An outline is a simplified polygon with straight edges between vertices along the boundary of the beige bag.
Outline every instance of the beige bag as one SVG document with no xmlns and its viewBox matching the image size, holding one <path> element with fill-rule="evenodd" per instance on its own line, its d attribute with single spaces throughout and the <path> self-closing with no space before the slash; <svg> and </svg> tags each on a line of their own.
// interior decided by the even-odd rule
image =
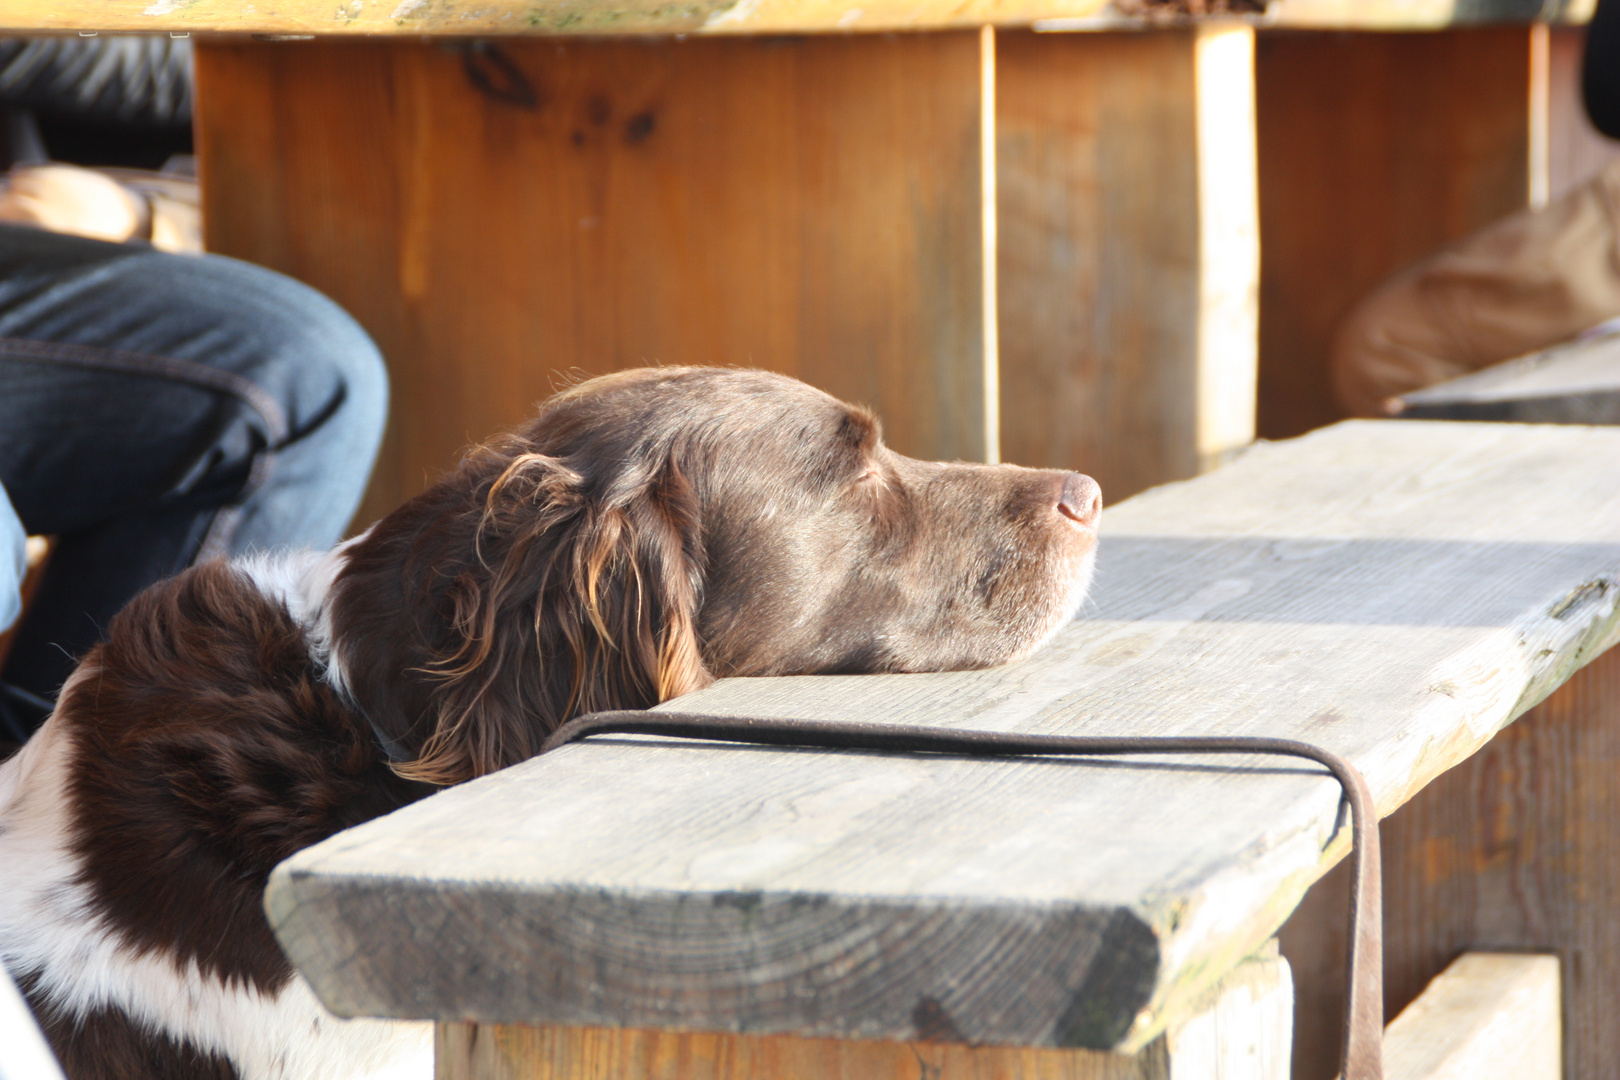
<svg viewBox="0 0 1620 1080">
<path fill-rule="evenodd" d="M 1335 392 L 1353 416 L 1386 415 L 1385 402 L 1394 396 L 1434 384 L 1567 340 L 1620 314 L 1620 162 L 1538 211 L 1524 211 L 1492 224 L 1396 273 L 1356 307 L 1338 332 L 1332 366 Z"/>
</svg>

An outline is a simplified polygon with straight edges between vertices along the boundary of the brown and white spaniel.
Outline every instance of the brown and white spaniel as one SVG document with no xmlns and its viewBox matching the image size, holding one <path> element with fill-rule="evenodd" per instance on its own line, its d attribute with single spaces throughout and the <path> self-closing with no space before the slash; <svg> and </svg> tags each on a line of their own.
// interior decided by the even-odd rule
<svg viewBox="0 0 1620 1080">
<path fill-rule="evenodd" d="M 426 1074 L 431 1048 L 423 1025 L 333 1018 L 322 1009 L 276 945 L 260 902 L 269 871 L 294 851 L 435 791 L 523 760 L 566 718 L 597 709 L 648 707 L 726 676 L 966 670 L 1024 658 L 1076 614 L 1090 579 L 1101 500 L 1095 483 L 1077 473 L 909 460 L 884 447 L 874 418 L 787 377 L 757 371 L 665 368 L 630 371 L 582 383 L 550 399 L 530 423 L 471 451 L 458 469 L 338 550 L 200 565 L 137 596 L 77 668 L 44 728 L 0 769 L 0 957 L 20 982 L 72 1079 L 313 1078 Z"/>
</svg>

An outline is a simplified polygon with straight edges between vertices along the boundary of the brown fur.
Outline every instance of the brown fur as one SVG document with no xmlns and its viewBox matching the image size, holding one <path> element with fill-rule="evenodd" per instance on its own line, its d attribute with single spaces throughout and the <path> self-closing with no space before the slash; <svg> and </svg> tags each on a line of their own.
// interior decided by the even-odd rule
<svg viewBox="0 0 1620 1080">
<path fill-rule="evenodd" d="M 1056 623 L 1056 590 L 1095 539 L 1055 512 L 1068 489 L 1095 514 L 1095 485 L 1075 474 L 912 461 L 884 448 L 876 419 L 788 378 L 758 371 L 654 368 L 594 380 L 550 401 L 531 423 L 472 452 L 457 471 L 383 521 L 354 551 L 335 591 L 333 628 L 354 695 L 378 727 L 414 757 L 400 773 L 437 784 L 458 782 L 523 760 L 565 719 L 586 711 L 647 706 L 695 690 L 720 675 L 935 670 L 998 664 L 1026 652 Z"/>
<path fill-rule="evenodd" d="M 112 621 L 108 639 L 84 659 L 85 676 L 70 683 L 56 712 L 76 746 L 80 764 L 71 777 L 78 851 L 96 909 L 140 951 L 161 951 L 180 963 L 194 960 L 204 973 L 274 991 L 292 974 L 262 914 L 261 897 L 270 871 L 280 860 L 336 832 L 394 809 L 430 790 L 393 776 L 370 735 L 322 678 L 302 629 L 281 605 L 266 598 L 245 576 L 225 563 L 209 563 L 145 590 Z"/>
</svg>

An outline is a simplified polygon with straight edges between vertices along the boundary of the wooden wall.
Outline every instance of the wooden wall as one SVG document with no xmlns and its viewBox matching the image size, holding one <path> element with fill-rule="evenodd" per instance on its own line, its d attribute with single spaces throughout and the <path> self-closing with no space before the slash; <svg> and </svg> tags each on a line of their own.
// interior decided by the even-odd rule
<svg viewBox="0 0 1620 1080">
<path fill-rule="evenodd" d="M 895 447 L 918 456 L 1005 460 L 1092 472 L 1110 501 L 1217 464 L 1253 434 L 1283 438 L 1340 418 L 1326 378 L 1332 336 L 1352 304 L 1396 268 L 1527 203 L 1533 188 L 1562 192 L 1616 155 L 1584 122 L 1576 91 L 1581 31 L 1505 25 L 1395 34 L 1204 28 L 1133 33 L 981 33 L 645 42 L 503 40 L 494 46 L 367 41 L 202 43 L 198 51 L 198 132 L 210 248 L 281 269 L 334 295 L 377 337 L 395 372 L 390 440 L 363 517 L 386 509 L 454 461 L 461 447 L 520 417 L 560 380 L 645 363 L 732 363 L 780 369 L 880 409 Z M 1254 64 L 1209 74 L 1247 48 Z"/>
<path fill-rule="evenodd" d="M 1262 248 L 1257 434 L 1268 439 L 1293 436 L 1343 417 L 1328 384 L 1327 366 L 1333 335 L 1352 306 L 1388 274 L 1443 244 L 1528 204 L 1531 27 L 1509 26 L 1405 34 L 1269 33 L 1259 36 L 1256 59 Z"/>
<path fill-rule="evenodd" d="M 453 464 L 464 445 L 520 418 L 564 379 L 646 364 L 732 364 L 775 368 L 879 409 L 894 446 L 919 457 L 983 459 L 987 454 L 981 129 L 981 34 L 958 32 L 927 35 L 641 42 L 510 40 L 472 61 L 506 101 L 480 90 L 464 69 L 468 54 L 453 45 L 359 41 L 203 44 L 197 51 L 197 126 L 209 249 L 280 269 L 329 293 L 374 334 L 392 366 L 394 390 L 389 439 L 362 520 L 422 488 L 425 475 Z"/>
<path fill-rule="evenodd" d="M 363 520 L 417 491 L 467 443 L 519 418 L 560 380 L 654 362 L 774 367 L 880 411 L 892 444 L 906 454 L 1083 469 L 1099 478 L 1109 501 L 1210 467 L 1252 439 L 1258 249 L 1254 154 L 1253 30 L 1226 25 L 1140 34 L 1038 35 L 1026 32 L 640 42 L 505 40 L 491 46 L 364 41 L 203 43 L 198 50 L 198 140 L 209 248 L 288 272 L 334 296 L 374 334 L 390 362 L 396 391 L 389 437 Z"/>
</svg>

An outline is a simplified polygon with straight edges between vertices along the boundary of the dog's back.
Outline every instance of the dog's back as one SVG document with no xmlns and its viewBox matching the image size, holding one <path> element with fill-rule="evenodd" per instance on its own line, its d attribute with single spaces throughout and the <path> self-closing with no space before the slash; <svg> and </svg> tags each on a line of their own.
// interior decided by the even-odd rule
<svg viewBox="0 0 1620 1080">
<path fill-rule="evenodd" d="M 426 1048 L 419 1030 L 402 1035 L 397 1025 L 335 1020 L 323 1011 L 276 946 L 260 904 L 264 883 L 273 865 L 306 845 L 410 801 L 426 790 L 393 776 L 364 726 L 328 683 L 305 628 L 273 587 L 276 568 L 206 564 L 145 591 L 112 622 L 108 641 L 90 653 L 64 689 L 56 713 L 25 748 L 0 767 L 0 864 L 9 868 L 0 898 L 0 954 L 21 983 L 70 1077 L 307 1077 L 364 1074 Z"/>
</svg>

